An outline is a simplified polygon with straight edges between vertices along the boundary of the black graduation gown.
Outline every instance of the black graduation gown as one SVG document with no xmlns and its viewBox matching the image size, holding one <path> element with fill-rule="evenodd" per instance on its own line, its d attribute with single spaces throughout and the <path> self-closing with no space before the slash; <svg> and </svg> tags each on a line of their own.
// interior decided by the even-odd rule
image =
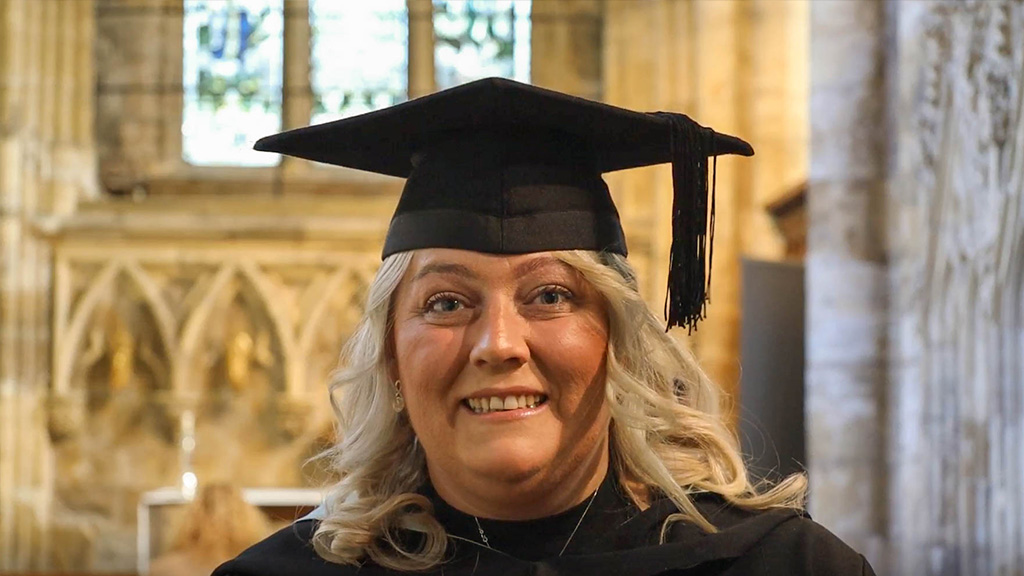
<svg viewBox="0 0 1024 576">
<path fill-rule="evenodd" d="M 429 574 L 449 576 L 487 575 L 700 576 L 799 576 L 803 575 L 874 576 L 873 571 L 864 558 L 806 515 L 788 510 L 749 512 L 730 506 L 714 494 L 695 495 L 696 506 L 720 531 L 710 535 L 691 523 L 677 522 L 671 526 L 664 545 L 657 542 L 664 519 L 677 510 L 668 498 L 655 501 L 649 509 L 640 512 L 619 493 L 614 482 L 606 479 L 585 516 L 586 502 L 553 517 L 521 522 L 479 520 L 492 548 L 483 547 L 474 518 L 452 508 L 428 486 L 421 491 L 435 504 L 435 515 L 451 534 L 464 539 L 451 539 L 453 553 L 450 560 Z M 280 531 L 218 568 L 213 576 L 376 576 L 394 573 L 369 562 L 360 567 L 331 564 L 317 556 L 310 543 L 317 521 L 305 518 Z M 558 555 L 569 539 L 564 555 Z"/>
</svg>

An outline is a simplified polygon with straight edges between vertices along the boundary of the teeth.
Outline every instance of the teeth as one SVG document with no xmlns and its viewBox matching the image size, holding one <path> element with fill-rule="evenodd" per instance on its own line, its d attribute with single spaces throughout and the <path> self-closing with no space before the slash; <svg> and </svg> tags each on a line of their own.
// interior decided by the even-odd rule
<svg viewBox="0 0 1024 576">
<path fill-rule="evenodd" d="M 474 413 L 481 414 L 496 411 L 505 411 L 526 408 L 533 408 L 542 403 L 545 397 L 541 395 L 521 395 L 517 396 L 480 398 L 469 398 L 465 401 L 469 407 Z"/>
</svg>

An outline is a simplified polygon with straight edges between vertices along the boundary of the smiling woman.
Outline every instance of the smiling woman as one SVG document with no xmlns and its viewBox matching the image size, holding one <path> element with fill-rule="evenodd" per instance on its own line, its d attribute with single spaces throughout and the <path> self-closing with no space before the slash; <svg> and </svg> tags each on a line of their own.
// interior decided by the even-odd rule
<svg viewBox="0 0 1024 576">
<path fill-rule="evenodd" d="M 457 508 L 481 517 L 520 520 L 551 515 L 570 507 L 598 488 L 607 468 L 609 416 L 604 393 L 608 324 L 603 299 L 576 270 L 548 253 L 502 256 L 447 249 L 417 250 L 394 298 L 394 357 L 391 369 L 403 387 L 409 418 L 426 456 L 429 476 L 441 497 Z"/>
<path fill-rule="evenodd" d="M 707 158 L 726 153 L 751 154 L 750 145 L 673 114 L 641 114 L 493 78 L 372 113 L 261 140 L 257 148 L 408 178 L 384 245 L 383 263 L 369 291 L 365 315 L 346 349 L 330 392 L 339 423 L 339 442 L 325 456 L 340 478 L 318 511 L 219 568 L 215 575 L 474 574 L 621 574 L 634 575 L 871 574 L 863 558 L 802 513 L 806 479 L 797 474 L 774 486 L 752 485 L 735 441 L 719 413 L 719 390 L 668 333 L 639 296 L 618 216 L 600 172 L 671 161 L 675 191 L 668 311 L 669 325 L 694 325 L 704 314 L 712 183 Z"/>
</svg>

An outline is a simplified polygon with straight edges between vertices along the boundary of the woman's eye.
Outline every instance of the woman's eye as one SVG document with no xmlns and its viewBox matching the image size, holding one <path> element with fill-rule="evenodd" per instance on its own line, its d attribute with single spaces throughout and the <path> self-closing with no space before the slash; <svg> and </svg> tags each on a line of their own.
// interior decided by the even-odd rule
<svg viewBox="0 0 1024 576">
<path fill-rule="evenodd" d="M 430 299 L 425 307 L 426 311 L 436 313 L 448 313 L 458 311 L 464 306 L 460 301 L 452 297 L 444 296 L 443 296 Z"/>
<path fill-rule="evenodd" d="M 535 302 L 544 305 L 554 305 L 563 304 L 571 298 L 571 294 L 563 290 L 550 289 L 546 289 L 539 293 L 535 299 Z"/>
</svg>

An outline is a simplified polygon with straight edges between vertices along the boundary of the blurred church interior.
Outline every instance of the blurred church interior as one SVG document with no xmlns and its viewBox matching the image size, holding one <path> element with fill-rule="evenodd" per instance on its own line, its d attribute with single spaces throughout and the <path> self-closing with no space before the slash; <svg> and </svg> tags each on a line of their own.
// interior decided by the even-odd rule
<svg viewBox="0 0 1024 576">
<path fill-rule="evenodd" d="M 232 482 L 278 526 L 316 505 L 329 474 L 306 461 L 331 443 L 333 428 L 325 384 L 361 307 L 402 181 L 250 151 L 254 139 L 273 132 L 362 113 L 486 76 L 503 76 L 641 111 L 675 110 L 753 143 L 755 158 L 719 160 L 712 294 L 708 318 L 694 334 L 675 330 L 729 394 L 728 409 L 744 448 L 764 476 L 806 469 L 812 516 L 866 555 L 880 575 L 1024 575 L 1024 1 L 765 0 L 0 0 L 0 573 L 138 574 L 169 545 L 169 527 L 203 484 Z M 661 311 L 669 246 L 670 168 L 661 166 L 608 174 L 646 300 Z"/>
</svg>

